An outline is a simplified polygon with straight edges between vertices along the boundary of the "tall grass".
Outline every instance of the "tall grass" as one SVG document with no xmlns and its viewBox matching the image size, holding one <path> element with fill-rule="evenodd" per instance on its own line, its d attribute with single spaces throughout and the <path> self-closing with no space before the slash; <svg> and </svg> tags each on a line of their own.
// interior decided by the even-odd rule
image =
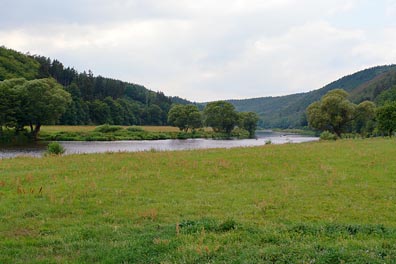
<svg viewBox="0 0 396 264">
<path fill-rule="evenodd" d="M 389 139 L 367 139 L 280 145 L 223 150 L 202 150 L 174 152 L 114 153 L 88 155 L 52 156 L 41 158 L 18 158 L 0 161 L 0 263 L 86 262 L 129 263 L 350 263 L 392 263 L 396 258 L 396 208 L 394 183 L 396 179 L 396 141 Z"/>
</svg>

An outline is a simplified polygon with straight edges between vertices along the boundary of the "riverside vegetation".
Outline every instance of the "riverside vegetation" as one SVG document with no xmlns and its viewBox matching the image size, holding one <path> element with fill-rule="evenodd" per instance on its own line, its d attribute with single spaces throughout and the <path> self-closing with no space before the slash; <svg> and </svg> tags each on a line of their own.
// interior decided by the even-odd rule
<svg viewBox="0 0 396 264">
<path fill-rule="evenodd" d="M 173 139 L 204 138 L 214 138 L 219 139 L 231 137 L 241 139 L 250 137 L 249 132 L 245 130 L 236 128 L 232 131 L 230 135 L 219 132 L 215 132 L 209 128 L 190 131 L 181 131 L 177 128 L 168 126 L 164 127 L 165 126 L 129 126 L 131 127 L 109 125 L 105 124 L 97 127 L 93 126 L 44 126 L 42 131 L 40 133 L 39 139 L 42 141 L 102 141 L 127 140 L 150 140 Z"/>
<path fill-rule="evenodd" d="M 374 139 L 327 141 L 301 144 L 269 145 L 263 147 L 222 150 L 203 150 L 172 152 L 117 153 L 85 155 L 51 156 L 40 158 L 19 157 L 0 161 L 0 263 L 260 263 L 393 263 L 396 258 L 395 180 L 396 170 L 396 143 L 395 139 L 378 138 Z"/>
</svg>

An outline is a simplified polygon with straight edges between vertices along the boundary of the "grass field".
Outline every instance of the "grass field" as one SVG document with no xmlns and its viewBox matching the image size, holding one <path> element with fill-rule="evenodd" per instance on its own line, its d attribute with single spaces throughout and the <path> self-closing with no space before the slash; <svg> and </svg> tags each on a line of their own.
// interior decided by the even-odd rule
<svg viewBox="0 0 396 264">
<path fill-rule="evenodd" d="M 396 263 L 396 141 L 392 139 L 367 139 L 280 145 L 222 150 L 201 150 L 176 152 L 115 153 L 88 155 L 57 156 L 41 158 L 20 158 L 0 160 L 0 263 L 238 263 Z"/>
</svg>

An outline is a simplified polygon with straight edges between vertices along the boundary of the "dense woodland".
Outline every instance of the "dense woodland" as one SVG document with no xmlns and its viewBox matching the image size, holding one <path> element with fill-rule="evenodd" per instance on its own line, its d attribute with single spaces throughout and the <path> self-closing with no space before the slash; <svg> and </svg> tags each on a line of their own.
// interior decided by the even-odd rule
<svg viewBox="0 0 396 264">
<path fill-rule="evenodd" d="M 165 95 L 161 92 L 154 92 L 140 85 L 121 81 L 94 75 L 91 71 L 79 73 L 73 68 L 64 66 L 60 61 L 37 55 L 26 55 L 0 46 L 0 81 L 13 78 L 24 78 L 28 80 L 38 79 L 52 77 L 59 83 L 72 95 L 72 101 L 66 112 L 60 118 L 59 124 L 66 125 L 76 125 L 99 124 L 105 123 L 123 125 L 163 125 L 167 124 L 167 115 L 172 103 L 172 98 Z M 177 102 L 185 103 L 185 101 L 179 98 L 173 98 Z"/>
</svg>

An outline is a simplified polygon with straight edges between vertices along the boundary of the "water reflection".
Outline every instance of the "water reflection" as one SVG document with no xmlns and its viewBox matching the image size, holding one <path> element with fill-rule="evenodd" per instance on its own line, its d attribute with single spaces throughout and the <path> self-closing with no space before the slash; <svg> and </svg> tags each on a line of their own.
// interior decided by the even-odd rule
<svg viewBox="0 0 396 264">
<path fill-rule="evenodd" d="M 256 132 L 256 139 L 230 140 L 193 139 L 181 140 L 168 140 L 146 141 L 122 141 L 100 142 L 80 142 L 76 141 L 66 142 L 60 142 L 66 150 L 66 154 L 92 153 L 115 152 L 134 152 L 155 150 L 156 151 L 168 151 L 187 150 L 198 149 L 221 148 L 246 147 L 265 145 L 269 140 L 272 144 L 299 143 L 319 140 L 317 139 L 319 138 L 303 136 L 294 134 L 286 134 L 271 132 Z M 10 148 L 0 149 L 0 158 L 8 158 L 18 156 L 34 156 L 38 157 L 42 156 L 45 151 L 45 147 L 42 145 L 37 145 L 21 148 Z"/>
</svg>

